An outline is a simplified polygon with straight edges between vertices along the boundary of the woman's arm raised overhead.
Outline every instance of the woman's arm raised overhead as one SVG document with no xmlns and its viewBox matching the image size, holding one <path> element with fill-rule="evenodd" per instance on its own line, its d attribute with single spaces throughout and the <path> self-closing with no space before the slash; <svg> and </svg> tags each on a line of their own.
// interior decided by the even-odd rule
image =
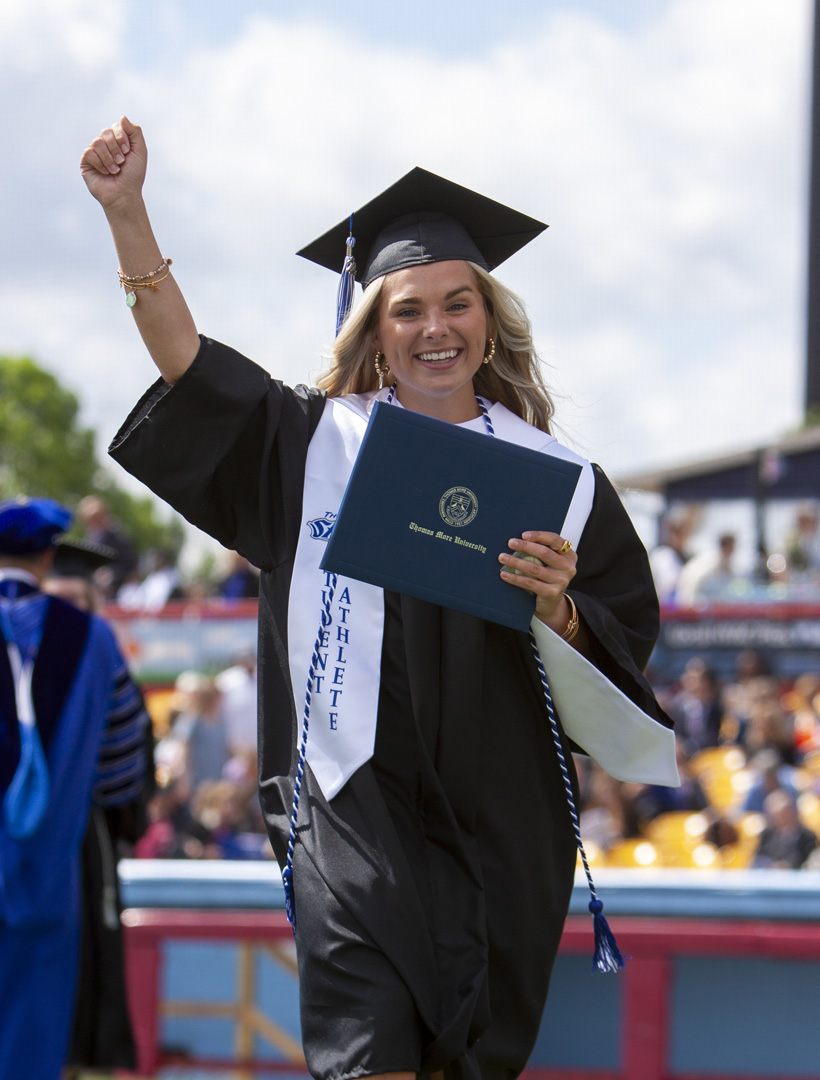
<svg viewBox="0 0 820 1080">
<path fill-rule="evenodd" d="M 195 324 L 184 298 L 171 273 L 155 238 L 143 199 L 142 190 L 147 164 L 147 149 L 141 129 L 123 116 L 98 136 L 84 151 L 80 165 L 83 178 L 89 190 L 104 209 L 114 241 L 121 275 L 131 280 L 132 284 L 125 283 L 126 293 L 135 296 L 131 309 L 144 342 L 163 378 L 170 383 L 178 381 L 196 357 L 200 344 Z"/>
</svg>

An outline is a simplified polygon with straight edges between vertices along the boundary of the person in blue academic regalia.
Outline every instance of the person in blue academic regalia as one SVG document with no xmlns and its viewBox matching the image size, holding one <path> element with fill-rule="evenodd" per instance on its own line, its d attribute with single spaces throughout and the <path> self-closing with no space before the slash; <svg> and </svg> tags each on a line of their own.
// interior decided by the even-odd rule
<svg viewBox="0 0 820 1080">
<path fill-rule="evenodd" d="M 80 851 L 92 803 L 106 807 L 131 801 L 142 784 L 145 767 L 144 743 L 146 716 L 110 629 L 102 620 L 40 590 L 61 535 L 71 526 L 72 513 L 52 500 L 17 498 L 0 503 L 0 1018 L 0 1077 L 57 1080 L 65 1061 L 76 997 L 79 938 Z"/>
</svg>

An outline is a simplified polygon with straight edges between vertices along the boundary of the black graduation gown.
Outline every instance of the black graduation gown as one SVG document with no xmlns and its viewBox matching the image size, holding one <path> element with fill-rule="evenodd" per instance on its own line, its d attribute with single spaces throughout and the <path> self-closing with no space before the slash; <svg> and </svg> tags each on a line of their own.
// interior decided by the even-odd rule
<svg viewBox="0 0 820 1080">
<path fill-rule="evenodd" d="M 308 1063 L 314 1075 L 336 1079 L 392 1069 L 445 1070 L 453 1077 L 514 1077 L 523 1068 L 534 1043 L 572 887 L 576 853 L 569 813 L 527 635 L 407 597 L 387 594 L 376 753 L 328 804 L 308 768 L 300 806 L 294 866 L 303 1033 Z M 259 567 L 260 795 L 274 850 L 283 865 L 297 755 L 297 724 L 287 662 L 287 600 L 298 536 L 307 446 L 324 409 L 324 394 L 301 387 L 290 389 L 226 346 L 204 339 L 195 362 L 172 390 L 160 380 L 139 402 L 111 446 L 113 457 L 194 523 Z M 642 673 L 658 631 L 658 609 L 646 555 L 613 488 L 598 469 L 594 505 L 578 550 L 578 572 L 571 592 L 590 632 L 595 662 L 626 694 L 666 724 Z"/>
</svg>

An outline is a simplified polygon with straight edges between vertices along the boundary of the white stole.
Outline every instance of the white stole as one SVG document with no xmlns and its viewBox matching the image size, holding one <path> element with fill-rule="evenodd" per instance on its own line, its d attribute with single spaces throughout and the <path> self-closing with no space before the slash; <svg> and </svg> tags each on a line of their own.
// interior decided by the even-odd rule
<svg viewBox="0 0 820 1080">
<path fill-rule="evenodd" d="M 318 569 L 375 402 L 387 398 L 386 388 L 379 392 L 328 399 L 307 451 L 301 523 L 290 590 L 288 636 L 290 673 L 298 724 L 302 723 L 308 677 L 315 648 L 316 668 L 311 695 L 306 758 L 327 800 L 334 798 L 355 770 L 372 757 L 376 730 L 384 620 L 384 597 L 381 588 L 339 575 L 329 612 L 326 608 L 331 574 Z M 590 463 L 497 403 L 488 409 L 496 437 L 582 465 L 582 471 L 566 518 L 559 532 L 577 548 L 594 498 L 594 474 Z M 578 659 L 605 684 L 639 714 L 638 728 L 642 734 L 668 731 L 634 706 L 586 660 Z M 594 700 L 595 712 L 587 721 L 602 732 L 600 742 L 607 742 L 609 710 L 602 716 L 600 700 Z M 573 712 L 572 693 L 559 691 L 555 699 L 568 732 Z M 483 418 L 462 426 L 483 430 Z M 551 683 L 554 678 L 546 654 L 543 660 Z M 584 741 L 570 730 L 571 737 L 588 751 Z M 568 652 L 579 654 L 561 642 Z"/>
</svg>

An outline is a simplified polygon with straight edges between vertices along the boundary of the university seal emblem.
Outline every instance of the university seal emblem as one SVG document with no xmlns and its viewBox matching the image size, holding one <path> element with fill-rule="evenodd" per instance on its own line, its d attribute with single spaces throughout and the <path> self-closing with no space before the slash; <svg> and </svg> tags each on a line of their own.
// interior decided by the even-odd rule
<svg viewBox="0 0 820 1080">
<path fill-rule="evenodd" d="M 448 524 L 455 527 L 462 527 L 472 522 L 476 515 L 478 507 L 478 502 L 474 493 L 466 487 L 453 487 L 444 493 L 439 503 L 439 512 L 442 519 Z"/>
</svg>

